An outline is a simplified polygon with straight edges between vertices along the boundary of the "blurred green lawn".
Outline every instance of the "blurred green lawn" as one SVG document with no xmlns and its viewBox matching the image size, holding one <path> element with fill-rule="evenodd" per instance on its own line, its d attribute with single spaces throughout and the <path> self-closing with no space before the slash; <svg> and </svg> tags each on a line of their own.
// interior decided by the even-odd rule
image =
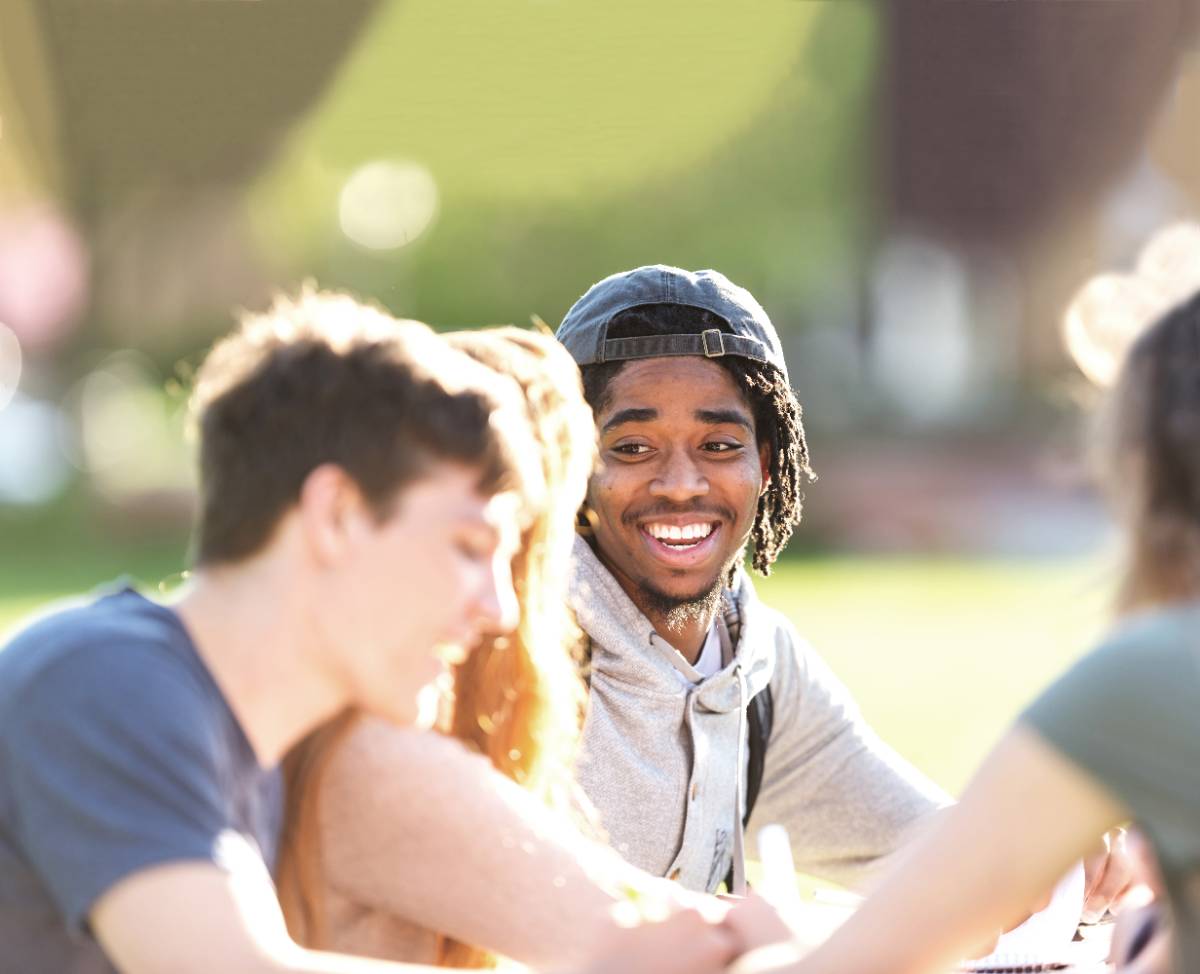
<svg viewBox="0 0 1200 974">
<path fill-rule="evenodd" d="M 56 600 L 80 596 L 124 576 L 145 591 L 177 584 L 186 561 L 186 543 L 176 527 L 167 528 L 146 516 L 147 525 L 136 528 L 141 534 L 132 534 L 129 524 L 105 529 L 102 517 L 79 496 L 74 494 L 49 507 L 31 512 L 0 510 L 0 640 L 25 617 Z"/>
<path fill-rule="evenodd" d="M 785 560 L 757 587 L 766 601 L 784 611 L 850 687 L 868 718 L 887 741 L 953 793 L 959 791 L 974 767 L 1028 699 L 1088 647 L 1105 623 L 1111 580 L 1101 560 L 1006 562 L 958 559 L 839 557 Z M 84 538 L 69 555 L 28 545 L 19 557 L 0 557 L 0 633 L 48 601 L 78 594 L 125 573 L 146 588 L 177 583 L 184 556 L 180 544 L 127 544 L 117 547 Z"/>
<path fill-rule="evenodd" d="M 787 562 L 757 587 L 764 600 L 786 612 L 801 632 L 849 686 L 867 717 L 882 737 L 952 793 L 958 793 L 975 767 L 1030 698 L 1089 647 L 1105 626 L 1113 580 L 1113 567 L 1098 557 L 1089 560 L 1041 561 L 846 558 Z"/>
</svg>

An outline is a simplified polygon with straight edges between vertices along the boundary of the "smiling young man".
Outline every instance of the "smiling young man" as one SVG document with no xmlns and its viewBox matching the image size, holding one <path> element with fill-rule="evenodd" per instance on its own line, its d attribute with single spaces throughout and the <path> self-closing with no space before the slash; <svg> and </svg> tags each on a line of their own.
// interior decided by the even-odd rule
<svg viewBox="0 0 1200 974">
<path fill-rule="evenodd" d="M 614 846 L 636 865 L 697 890 L 714 891 L 723 880 L 743 888 L 745 813 L 752 805 L 755 824 L 780 823 L 788 828 L 797 868 L 851 885 L 861 885 L 881 859 L 896 848 L 911 825 L 948 801 L 940 790 L 880 741 L 862 720 L 844 688 L 781 615 L 760 602 L 741 564 L 749 547 L 754 567 L 765 574 L 799 522 L 803 485 L 811 479 L 803 428 L 776 331 L 756 299 L 717 272 L 650 266 L 611 276 L 593 286 L 567 313 L 556 335 L 581 366 L 586 397 L 595 412 L 602 462 L 591 483 L 576 548 L 570 600 L 590 644 L 590 703 L 579 775 Z"/>
</svg>

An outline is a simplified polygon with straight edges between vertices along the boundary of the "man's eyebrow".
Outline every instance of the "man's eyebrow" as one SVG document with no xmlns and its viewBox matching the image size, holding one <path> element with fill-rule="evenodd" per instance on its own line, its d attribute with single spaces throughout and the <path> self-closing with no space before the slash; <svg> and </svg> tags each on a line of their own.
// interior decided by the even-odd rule
<svg viewBox="0 0 1200 974">
<path fill-rule="evenodd" d="M 600 433 L 606 433 L 613 429 L 626 423 L 649 422 L 658 418 L 658 411 L 653 408 L 628 408 L 617 411 L 603 426 Z"/>
<path fill-rule="evenodd" d="M 749 417 L 740 411 L 732 409 L 722 409 L 714 410 L 702 409 L 695 411 L 694 417 L 702 422 L 714 425 L 731 424 L 740 426 L 753 433 L 753 424 Z"/>
</svg>

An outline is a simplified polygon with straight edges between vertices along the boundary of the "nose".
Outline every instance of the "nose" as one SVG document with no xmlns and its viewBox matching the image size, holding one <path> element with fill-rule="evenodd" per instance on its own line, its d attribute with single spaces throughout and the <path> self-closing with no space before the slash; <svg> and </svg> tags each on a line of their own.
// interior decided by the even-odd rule
<svg viewBox="0 0 1200 974">
<path fill-rule="evenodd" d="M 518 626 L 520 609 L 512 578 L 511 562 L 502 556 L 492 559 L 489 569 L 482 573 L 476 608 L 479 629 L 501 633 L 512 632 Z"/>
<path fill-rule="evenodd" d="M 675 449 L 666 453 L 649 488 L 652 495 L 676 502 L 683 502 L 708 493 L 709 484 L 700 467 L 687 449 Z"/>
</svg>

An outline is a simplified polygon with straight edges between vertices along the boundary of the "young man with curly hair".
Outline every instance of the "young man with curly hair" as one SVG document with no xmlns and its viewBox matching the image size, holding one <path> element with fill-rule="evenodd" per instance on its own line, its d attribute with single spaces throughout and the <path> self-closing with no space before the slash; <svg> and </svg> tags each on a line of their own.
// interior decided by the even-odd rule
<svg viewBox="0 0 1200 974">
<path fill-rule="evenodd" d="M 800 519 L 804 485 L 813 479 L 799 405 L 792 390 L 778 336 L 763 308 L 749 293 L 713 270 L 694 273 L 660 264 L 613 275 L 591 287 L 568 312 L 556 334 L 581 366 L 586 397 L 593 408 L 600 441 L 600 466 L 591 483 L 576 545 L 571 603 L 590 642 L 590 702 L 579 777 L 614 845 L 636 865 L 695 889 L 712 891 L 724 880 L 738 891 L 743 887 L 746 826 L 751 809 L 756 822 L 786 825 L 798 868 L 850 885 L 860 885 L 912 825 L 946 802 L 946 795 L 871 733 L 842 685 L 781 614 L 759 601 L 743 564 L 748 549 L 756 570 L 766 575 Z"/>
</svg>

